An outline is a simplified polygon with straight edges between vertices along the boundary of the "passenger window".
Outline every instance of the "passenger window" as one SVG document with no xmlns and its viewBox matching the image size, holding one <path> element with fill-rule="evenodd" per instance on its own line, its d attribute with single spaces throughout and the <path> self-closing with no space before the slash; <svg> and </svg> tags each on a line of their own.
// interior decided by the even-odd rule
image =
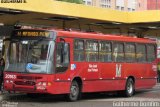
<svg viewBox="0 0 160 107">
<path fill-rule="evenodd" d="M 112 61 L 111 47 L 111 43 L 102 41 L 102 42 L 99 43 L 99 60 L 102 62 L 108 62 Z"/>
<path fill-rule="evenodd" d="M 147 48 L 147 61 L 150 62 L 154 61 L 156 57 L 156 56 L 155 52 L 156 54 L 155 49 L 154 45 L 148 45 Z"/>
<path fill-rule="evenodd" d="M 136 59 L 135 46 L 134 44 L 126 44 L 125 47 L 125 61 L 128 62 L 134 62 Z"/>
<path fill-rule="evenodd" d="M 124 47 L 123 43 L 114 43 L 113 52 L 113 61 L 116 62 L 123 62 L 124 60 Z"/>
<path fill-rule="evenodd" d="M 84 41 L 82 40 L 75 40 L 74 43 L 74 61 L 80 61 L 78 62 L 84 61 Z"/>
<path fill-rule="evenodd" d="M 86 49 L 85 47 L 86 53 L 86 61 L 90 62 L 94 62 L 98 61 L 98 41 L 87 40 L 86 43 Z"/>
<path fill-rule="evenodd" d="M 136 58 L 138 62 L 146 62 L 146 46 L 143 44 L 137 44 L 136 51 Z"/>
</svg>

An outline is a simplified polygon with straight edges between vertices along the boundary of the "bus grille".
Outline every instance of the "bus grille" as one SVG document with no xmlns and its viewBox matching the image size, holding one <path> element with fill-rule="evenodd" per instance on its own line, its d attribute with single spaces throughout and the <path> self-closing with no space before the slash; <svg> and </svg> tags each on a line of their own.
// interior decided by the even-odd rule
<svg viewBox="0 0 160 107">
<path fill-rule="evenodd" d="M 42 79 L 42 77 L 32 76 L 17 76 L 17 79 L 22 79 L 31 80 Z"/>
<path fill-rule="evenodd" d="M 28 88 L 24 87 L 26 88 L 22 87 L 15 87 L 14 90 L 17 91 L 34 91 L 34 88 Z"/>
<path fill-rule="evenodd" d="M 36 83 L 32 81 L 15 81 L 14 83 L 17 85 L 25 85 L 30 86 L 34 86 Z"/>
</svg>

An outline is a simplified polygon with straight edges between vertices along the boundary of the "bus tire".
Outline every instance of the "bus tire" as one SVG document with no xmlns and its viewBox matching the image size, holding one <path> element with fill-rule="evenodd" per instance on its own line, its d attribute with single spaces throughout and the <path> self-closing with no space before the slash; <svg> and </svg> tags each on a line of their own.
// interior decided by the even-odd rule
<svg viewBox="0 0 160 107">
<path fill-rule="evenodd" d="M 79 83 L 78 85 L 77 81 L 74 80 L 71 84 L 70 88 L 70 92 L 71 93 L 67 94 L 67 101 L 69 101 L 73 102 L 78 100 L 80 95 L 81 95 Z"/>
<path fill-rule="evenodd" d="M 125 97 L 129 97 L 133 96 L 135 89 L 134 82 L 132 78 L 128 78 L 127 83 L 126 81 L 125 92 L 124 93 Z"/>
</svg>

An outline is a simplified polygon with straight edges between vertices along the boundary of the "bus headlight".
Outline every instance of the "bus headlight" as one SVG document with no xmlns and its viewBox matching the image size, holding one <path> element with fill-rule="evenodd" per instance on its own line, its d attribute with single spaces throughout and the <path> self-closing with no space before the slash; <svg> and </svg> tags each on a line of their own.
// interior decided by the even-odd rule
<svg viewBox="0 0 160 107">
<path fill-rule="evenodd" d="M 37 89 L 40 90 L 46 90 L 46 88 L 48 84 L 48 82 L 38 82 L 37 85 Z"/>
<path fill-rule="evenodd" d="M 37 86 L 51 86 L 53 84 L 50 82 L 39 82 L 38 81 Z"/>
<path fill-rule="evenodd" d="M 9 83 L 13 83 L 13 80 L 7 80 L 4 82 Z"/>
<path fill-rule="evenodd" d="M 6 83 L 9 83 L 9 80 L 6 80 Z"/>
<path fill-rule="evenodd" d="M 38 84 L 40 86 L 42 83 L 43 82 L 38 82 L 37 86 Z"/>
<path fill-rule="evenodd" d="M 11 81 L 10 79 L 10 83 L 13 83 L 12 79 Z"/>
<path fill-rule="evenodd" d="M 46 86 L 48 84 L 46 82 L 42 82 L 42 86 Z"/>
<path fill-rule="evenodd" d="M 41 86 L 47 86 L 47 82 L 38 82 L 38 84 L 36 85 Z"/>
</svg>

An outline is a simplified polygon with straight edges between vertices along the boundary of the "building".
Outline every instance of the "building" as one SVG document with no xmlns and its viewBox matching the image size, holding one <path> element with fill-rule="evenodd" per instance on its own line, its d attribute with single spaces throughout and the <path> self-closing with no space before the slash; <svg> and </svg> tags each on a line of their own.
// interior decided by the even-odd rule
<svg viewBox="0 0 160 107">
<path fill-rule="evenodd" d="M 84 4 L 87 5 L 91 5 L 92 7 L 93 3 L 92 0 L 83 0 Z"/>
<path fill-rule="evenodd" d="M 136 3 L 136 11 L 140 11 L 147 10 L 147 0 L 137 0 Z"/>
<path fill-rule="evenodd" d="M 147 0 L 84 0 L 84 4 L 93 6 L 105 8 L 114 9 L 122 11 L 135 11 L 146 10 L 147 8 Z"/>
<path fill-rule="evenodd" d="M 160 0 L 146 0 L 147 2 L 147 10 L 159 10 L 160 8 Z"/>
<path fill-rule="evenodd" d="M 160 0 L 83 0 L 84 4 L 86 5 L 99 7 L 103 8 L 107 8 L 116 10 L 125 11 L 136 11 L 151 10 L 160 10 Z"/>
</svg>

